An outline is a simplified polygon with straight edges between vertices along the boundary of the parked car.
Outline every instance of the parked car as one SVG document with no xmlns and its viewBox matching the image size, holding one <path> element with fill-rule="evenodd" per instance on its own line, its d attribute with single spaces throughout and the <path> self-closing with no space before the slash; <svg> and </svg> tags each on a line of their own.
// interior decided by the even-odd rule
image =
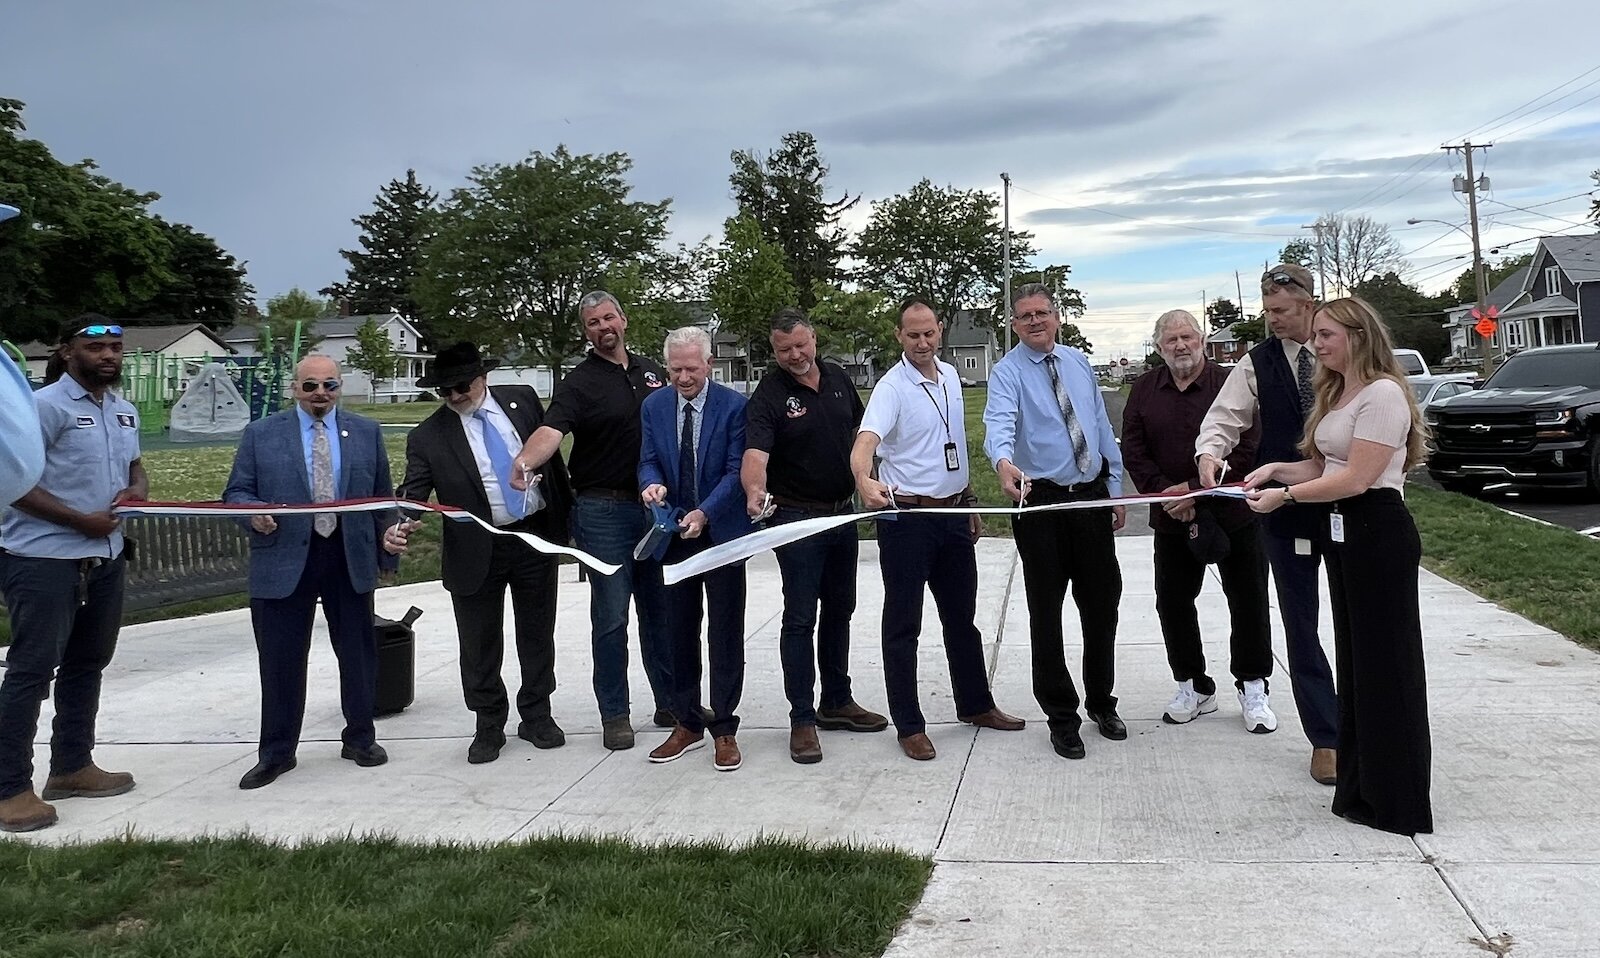
<svg viewBox="0 0 1600 958">
<path fill-rule="evenodd" d="M 1527 349 L 1511 357 L 1479 388 L 1431 405 L 1423 411 L 1433 434 L 1433 449 L 1428 462 L 1428 473 L 1446 489 L 1475 493 L 1491 482 L 1551 486 L 1583 487 L 1600 497 L 1600 348 L 1595 343 Z"/>
<path fill-rule="evenodd" d="M 1419 406 L 1425 408 L 1431 404 L 1461 393 L 1472 391 L 1475 376 L 1471 374 L 1452 374 L 1446 375 L 1412 376 L 1408 378 Z"/>
<path fill-rule="evenodd" d="M 1408 376 L 1430 376 L 1431 372 L 1420 351 L 1414 349 L 1396 348 L 1393 353 Z"/>
</svg>

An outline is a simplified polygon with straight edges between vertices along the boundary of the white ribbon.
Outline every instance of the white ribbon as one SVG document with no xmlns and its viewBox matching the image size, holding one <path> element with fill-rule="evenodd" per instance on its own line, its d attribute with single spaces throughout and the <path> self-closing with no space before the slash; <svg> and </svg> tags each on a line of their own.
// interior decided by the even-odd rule
<svg viewBox="0 0 1600 958">
<path fill-rule="evenodd" d="M 241 517 L 260 515 L 313 515 L 319 513 L 363 513 L 407 508 L 423 512 L 434 512 L 457 522 L 472 522 L 491 534 L 515 537 L 541 553 L 570 556 L 601 575 L 612 575 L 620 569 L 619 565 L 601 560 L 587 552 L 548 541 L 529 533 L 498 528 L 464 509 L 407 499 L 371 498 L 312 504 L 242 504 L 215 502 L 124 502 L 111 511 L 120 516 L 186 516 Z"/>
<path fill-rule="evenodd" d="M 869 512 L 824 516 L 768 527 L 712 547 L 689 558 L 663 567 L 663 582 L 668 585 L 745 560 L 770 549 L 774 549 L 852 523 L 881 517 L 915 514 L 1020 516 L 1047 512 L 1151 504 L 1159 504 L 1211 496 L 1244 499 L 1246 492 L 1242 486 L 1230 485 L 1173 494 L 1151 494 L 1062 502 L 1039 506 L 1005 507 L 893 508 Z"/>
</svg>

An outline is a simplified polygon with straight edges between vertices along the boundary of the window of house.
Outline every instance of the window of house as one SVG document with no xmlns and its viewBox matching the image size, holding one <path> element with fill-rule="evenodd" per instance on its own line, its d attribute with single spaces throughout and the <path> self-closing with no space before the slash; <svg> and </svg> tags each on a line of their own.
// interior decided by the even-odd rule
<svg viewBox="0 0 1600 958">
<path fill-rule="evenodd" d="M 1545 273 L 1546 296 L 1550 296 L 1559 295 L 1561 291 L 1561 272 L 1559 266 L 1551 265 L 1546 268 Z"/>
<path fill-rule="evenodd" d="M 1515 321 L 1504 324 L 1506 349 L 1518 349 L 1525 348 L 1527 344 L 1522 321 Z"/>
<path fill-rule="evenodd" d="M 967 356 L 964 360 L 965 369 L 972 370 L 977 368 L 977 361 L 976 357 Z"/>
<path fill-rule="evenodd" d="M 1578 342 L 1576 331 L 1576 317 L 1567 316 L 1556 318 L 1554 333 L 1552 337 L 1552 343 L 1563 344 L 1570 344 Z"/>
</svg>

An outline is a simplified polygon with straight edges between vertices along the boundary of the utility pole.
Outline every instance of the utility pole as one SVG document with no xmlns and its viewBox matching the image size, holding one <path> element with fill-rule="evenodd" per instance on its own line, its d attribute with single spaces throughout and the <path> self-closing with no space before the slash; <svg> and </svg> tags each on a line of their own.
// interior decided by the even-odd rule
<svg viewBox="0 0 1600 958">
<path fill-rule="evenodd" d="M 1310 229 L 1314 231 L 1316 242 L 1315 248 L 1316 252 L 1318 277 L 1318 293 L 1324 302 L 1330 298 L 1328 292 L 1324 264 L 1324 247 L 1322 234 L 1323 224 L 1320 217 L 1313 225 L 1302 225 L 1301 229 Z"/>
<path fill-rule="evenodd" d="M 1485 310 L 1488 293 L 1484 261 L 1482 257 L 1478 216 L 1477 193 L 1480 183 L 1474 175 L 1473 150 L 1486 150 L 1493 144 L 1476 144 L 1466 141 L 1457 145 L 1445 145 L 1440 148 L 1448 152 L 1460 151 L 1464 154 L 1466 171 L 1464 184 L 1458 179 L 1452 190 L 1467 193 L 1468 197 L 1477 311 L 1481 316 Z M 1483 366 L 1483 374 L 1486 378 L 1493 370 L 1493 353 L 1492 338 L 1479 335 L 1479 343 Z"/>
<path fill-rule="evenodd" d="M 1242 284 L 1240 280 L 1239 272 L 1235 270 L 1237 304 L 1238 314 L 1241 320 L 1245 317 L 1244 302 L 1242 295 Z"/>
<path fill-rule="evenodd" d="M 1003 299 L 1002 315 L 1004 332 L 1005 353 L 1011 349 L 1012 322 L 1011 293 L 1011 241 L 1009 223 L 1009 203 L 1010 179 L 1008 173 L 1002 172 L 1001 177 L 1003 185 Z"/>
</svg>

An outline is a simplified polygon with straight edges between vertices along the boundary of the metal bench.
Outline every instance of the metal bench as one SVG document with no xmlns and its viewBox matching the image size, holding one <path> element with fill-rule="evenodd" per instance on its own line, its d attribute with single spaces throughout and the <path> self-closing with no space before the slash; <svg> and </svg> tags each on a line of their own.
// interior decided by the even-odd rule
<svg viewBox="0 0 1600 958">
<path fill-rule="evenodd" d="M 127 519 L 124 532 L 137 543 L 128 567 L 124 611 L 140 611 L 176 603 L 248 591 L 249 543 L 245 531 L 231 519 L 206 517 L 141 516 Z"/>
</svg>

